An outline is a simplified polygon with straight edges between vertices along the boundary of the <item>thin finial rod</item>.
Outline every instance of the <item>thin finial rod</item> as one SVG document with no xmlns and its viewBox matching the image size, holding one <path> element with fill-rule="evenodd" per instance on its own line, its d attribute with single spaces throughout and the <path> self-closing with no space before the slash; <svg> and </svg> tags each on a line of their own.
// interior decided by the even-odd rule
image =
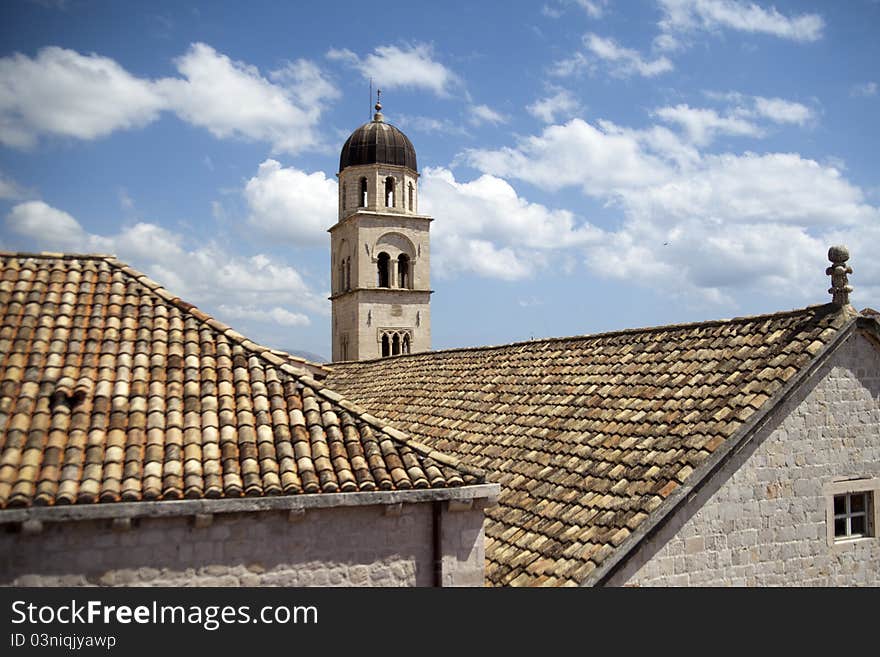
<svg viewBox="0 0 880 657">
<path fill-rule="evenodd" d="M 373 118 L 374 122 L 383 122 L 384 118 L 381 112 L 382 106 L 380 101 L 381 97 L 381 89 L 377 89 L 377 101 L 374 107 L 375 107 L 376 112 Z"/>
</svg>

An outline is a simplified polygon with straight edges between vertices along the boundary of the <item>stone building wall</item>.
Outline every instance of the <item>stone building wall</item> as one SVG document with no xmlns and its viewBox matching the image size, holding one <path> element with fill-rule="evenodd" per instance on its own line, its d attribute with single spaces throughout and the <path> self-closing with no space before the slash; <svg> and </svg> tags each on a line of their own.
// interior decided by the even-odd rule
<svg viewBox="0 0 880 657">
<path fill-rule="evenodd" d="M 837 481 L 859 477 L 873 479 L 876 523 L 880 472 L 880 350 L 866 337 L 855 333 L 786 404 L 786 408 L 738 454 L 693 498 L 610 579 L 610 585 L 759 585 L 880 585 L 880 543 L 875 524 L 874 537 L 835 543 L 828 533 L 829 488 Z"/>
<path fill-rule="evenodd" d="M 441 540 L 443 548 L 441 581 L 443 587 L 484 586 L 485 535 L 482 511 L 468 510 L 444 513 L 441 518 Z"/>
<path fill-rule="evenodd" d="M 411 330 L 411 353 L 430 350 L 431 346 L 430 313 L 430 295 L 426 292 L 420 292 L 389 290 L 364 290 L 353 295 L 358 305 L 357 315 L 359 324 L 357 346 L 359 359 L 376 358 L 381 356 L 381 334 L 386 330 L 397 328 Z"/>
<path fill-rule="evenodd" d="M 410 353 L 431 349 L 430 306 L 430 218 L 403 214 L 396 215 L 362 212 L 337 224 L 331 231 L 331 279 L 334 298 L 332 304 L 332 360 L 362 360 L 381 357 L 381 336 L 384 331 L 405 330 L 410 336 Z M 381 251 L 390 255 L 389 288 L 377 288 L 377 258 Z M 406 253 L 410 260 L 410 280 L 406 290 L 399 287 L 396 261 L 400 253 Z M 340 263 L 351 258 L 351 292 L 344 294 L 340 284 Z M 347 345 L 344 359 L 342 346 L 343 338 Z"/>
<path fill-rule="evenodd" d="M 403 504 L 400 508 L 379 506 L 314 509 L 298 516 L 285 511 L 215 514 L 210 526 L 198 527 L 191 516 L 135 519 L 129 531 L 114 530 L 110 519 L 44 523 L 41 533 L 0 532 L 0 584 L 21 586 L 140 585 L 171 586 L 432 586 L 434 579 L 432 504 Z M 483 513 L 480 509 L 442 513 L 443 586 L 481 585 L 483 581 Z"/>
<path fill-rule="evenodd" d="M 418 213 L 418 174 L 405 166 L 384 164 L 351 165 L 338 174 L 338 217 L 344 218 L 363 208 L 379 212 Z M 390 176 L 395 180 L 394 204 L 390 207 L 386 206 L 385 191 L 385 179 Z M 367 205 L 362 205 L 360 183 L 361 178 L 367 178 Z M 413 190 L 412 209 L 409 204 L 409 191 L 411 185 Z"/>
</svg>

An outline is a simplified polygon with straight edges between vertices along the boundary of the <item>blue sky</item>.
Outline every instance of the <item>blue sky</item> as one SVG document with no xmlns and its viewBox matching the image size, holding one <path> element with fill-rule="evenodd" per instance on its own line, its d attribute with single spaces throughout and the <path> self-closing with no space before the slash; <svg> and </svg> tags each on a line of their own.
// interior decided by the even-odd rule
<svg viewBox="0 0 880 657">
<path fill-rule="evenodd" d="M 547 0 L 543 2 L 414 2 L 409 4 L 250 2 L 120 2 L 7 0 L 0 9 L 0 249 L 111 252 L 260 343 L 329 355 L 329 226 L 335 223 L 338 152 L 349 132 L 370 118 L 369 77 L 383 90 L 384 115 L 409 135 L 419 155 L 422 208 L 436 217 L 432 227 L 432 327 L 434 348 L 485 344 L 768 312 L 827 301 L 827 245 L 841 241 L 851 247 L 855 306 L 880 305 L 880 174 L 877 167 L 880 103 L 880 1 L 751 3 L 734 0 Z"/>
</svg>

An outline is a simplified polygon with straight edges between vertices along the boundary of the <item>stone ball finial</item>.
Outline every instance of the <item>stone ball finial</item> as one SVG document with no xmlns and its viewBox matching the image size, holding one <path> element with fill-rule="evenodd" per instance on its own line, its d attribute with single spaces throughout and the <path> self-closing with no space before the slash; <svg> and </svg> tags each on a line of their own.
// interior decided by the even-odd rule
<svg viewBox="0 0 880 657">
<path fill-rule="evenodd" d="M 840 245 L 831 246 L 828 251 L 828 259 L 833 263 L 843 263 L 849 260 L 850 255 L 846 246 Z"/>
<path fill-rule="evenodd" d="M 846 264 L 850 256 L 848 249 L 843 244 L 829 247 L 828 256 L 829 260 L 832 262 L 832 266 L 826 269 L 826 274 L 831 276 L 831 287 L 828 291 L 832 296 L 832 303 L 839 308 L 850 304 L 849 296 L 854 289 L 848 284 L 848 274 L 852 274 L 852 268 Z"/>
<path fill-rule="evenodd" d="M 377 89 L 377 101 L 375 105 L 374 105 L 376 112 L 374 116 L 374 121 L 379 122 L 383 122 L 384 118 L 383 114 L 381 112 L 382 107 L 381 100 L 381 89 Z"/>
</svg>

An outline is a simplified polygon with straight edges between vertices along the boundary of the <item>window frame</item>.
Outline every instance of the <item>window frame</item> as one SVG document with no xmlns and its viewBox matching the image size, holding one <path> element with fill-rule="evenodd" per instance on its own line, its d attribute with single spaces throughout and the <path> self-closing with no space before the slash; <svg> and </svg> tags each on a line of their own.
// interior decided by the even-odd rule
<svg viewBox="0 0 880 657">
<path fill-rule="evenodd" d="M 390 289 L 392 286 L 392 259 L 389 253 L 382 251 L 376 256 L 376 288 L 381 289 Z M 385 283 L 383 286 L 383 278 Z"/>
<path fill-rule="evenodd" d="M 391 357 L 401 355 L 406 355 L 411 353 L 414 336 L 414 332 L 412 328 L 397 327 L 377 327 L 377 337 L 379 353 L 381 358 Z M 397 352 L 394 351 L 394 345 L 395 339 L 397 342 Z"/>
<path fill-rule="evenodd" d="M 368 180 L 366 176 L 362 176 L 359 180 L 359 200 L 358 208 L 364 208 L 369 207 L 369 185 Z"/>
<path fill-rule="evenodd" d="M 849 545 L 865 541 L 876 540 L 878 536 L 878 527 L 880 527 L 880 511 L 878 503 L 880 499 L 880 478 L 854 478 L 846 480 L 836 481 L 825 485 L 823 490 L 826 501 L 826 532 L 828 545 L 833 548 L 842 549 Z M 847 530 L 851 528 L 851 518 L 861 513 L 851 513 L 851 500 L 854 495 L 864 495 L 866 504 L 864 513 L 865 521 L 865 533 L 853 535 L 849 533 L 845 535 L 837 536 L 835 532 L 835 521 L 843 518 L 847 519 Z M 842 514 L 835 513 L 835 498 L 846 497 L 846 512 Z"/>
<path fill-rule="evenodd" d="M 397 287 L 400 289 L 412 289 L 411 278 L 411 259 L 409 255 L 405 253 L 400 253 L 395 260 L 397 277 Z"/>
<path fill-rule="evenodd" d="M 393 208 L 397 207 L 396 191 L 397 187 L 397 182 L 394 176 L 389 175 L 384 178 L 383 184 L 384 194 L 384 202 L 386 208 Z"/>
</svg>

